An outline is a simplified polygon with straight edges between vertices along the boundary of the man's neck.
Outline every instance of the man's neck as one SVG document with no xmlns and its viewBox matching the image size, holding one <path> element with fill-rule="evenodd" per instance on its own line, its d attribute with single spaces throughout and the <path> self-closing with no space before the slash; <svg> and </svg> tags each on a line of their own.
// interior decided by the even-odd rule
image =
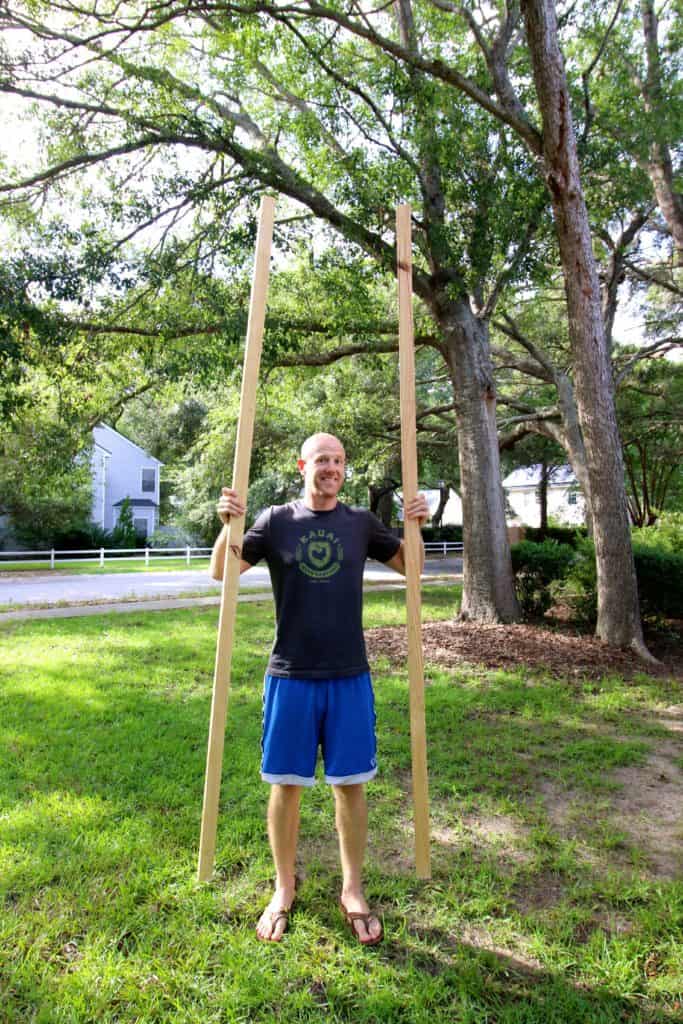
<svg viewBox="0 0 683 1024">
<path fill-rule="evenodd" d="M 307 508 L 313 511 L 332 511 L 338 503 L 337 496 L 331 497 L 306 492 L 304 495 L 304 503 Z"/>
</svg>

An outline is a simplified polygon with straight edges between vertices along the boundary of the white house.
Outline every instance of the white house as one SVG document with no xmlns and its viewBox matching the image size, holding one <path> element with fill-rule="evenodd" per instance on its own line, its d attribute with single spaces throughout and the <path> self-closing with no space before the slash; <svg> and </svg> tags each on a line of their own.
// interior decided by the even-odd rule
<svg viewBox="0 0 683 1024">
<path fill-rule="evenodd" d="M 585 522 L 585 503 L 577 481 L 569 465 L 555 468 L 548 483 L 547 496 L 548 516 L 568 525 L 579 525 Z M 538 490 L 541 477 L 541 465 L 517 468 L 502 481 L 508 502 L 516 516 L 523 524 L 534 527 L 540 526 L 540 504 Z"/>
<path fill-rule="evenodd" d="M 441 523 L 442 526 L 453 525 L 462 525 L 463 521 L 462 510 L 462 502 L 460 496 L 451 488 L 449 494 L 443 513 Z M 429 509 L 429 514 L 430 518 L 434 516 L 438 508 L 440 499 L 440 490 L 436 489 L 421 489 L 421 491 L 426 497 Z M 397 497 L 396 502 L 398 506 L 397 511 L 397 517 L 399 521 L 403 521 L 403 507 Z"/>
<path fill-rule="evenodd" d="M 161 462 L 112 428 L 100 423 L 93 430 L 92 476 L 93 488 L 92 520 L 106 530 L 112 530 L 116 524 L 124 499 L 130 498 L 134 525 L 140 537 L 150 537 L 158 524 Z"/>
</svg>

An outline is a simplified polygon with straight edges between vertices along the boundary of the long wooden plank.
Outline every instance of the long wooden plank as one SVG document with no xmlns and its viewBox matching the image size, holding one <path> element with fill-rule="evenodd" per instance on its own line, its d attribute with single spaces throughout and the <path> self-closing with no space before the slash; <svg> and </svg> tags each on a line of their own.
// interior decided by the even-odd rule
<svg viewBox="0 0 683 1024">
<path fill-rule="evenodd" d="M 198 865 L 198 881 L 208 881 L 213 875 L 225 730 L 230 681 L 232 652 L 241 560 L 241 549 L 244 531 L 244 517 L 230 519 L 222 586 L 204 792 Z M 234 460 L 232 487 L 246 504 L 252 446 L 258 377 L 263 338 L 275 204 L 273 197 L 264 196 L 261 202 L 245 351 L 238 427 Z"/>
<path fill-rule="evenodd" d="M 417 521 L 404 519 L 409 687 L 416 873 L 419 878 L 430 878 L 429 809 L 421 616 L 420 561 L 420 528 Z M 399 303 L 399 344 L 402 470 L 404 505 L 418 495 L 416 425 L 414 335 L 412 306 L 412 263 L 411 208 L 407 203 L 397 207 L 397 268 Z"/>
</svg>

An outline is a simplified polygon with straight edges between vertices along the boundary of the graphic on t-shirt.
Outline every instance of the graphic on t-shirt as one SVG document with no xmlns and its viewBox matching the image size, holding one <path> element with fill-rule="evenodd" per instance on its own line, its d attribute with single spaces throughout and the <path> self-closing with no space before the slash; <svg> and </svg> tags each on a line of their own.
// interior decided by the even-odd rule
<svg viewBox="0 0 683 1024">
<path fill-rule="evenodd" d="M 332 531 L 322 528 L 311 530 L 300 537 L 297 544 L 295 555 L 299 568 L 305 575 L 315 579 L 327 579 L 339 571 L 344 554 L 342 544 Z"/>
</svg>

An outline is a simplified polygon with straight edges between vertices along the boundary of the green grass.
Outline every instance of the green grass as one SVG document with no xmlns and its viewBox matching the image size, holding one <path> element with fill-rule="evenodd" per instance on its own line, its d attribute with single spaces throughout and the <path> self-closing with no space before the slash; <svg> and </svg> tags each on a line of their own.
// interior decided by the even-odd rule
<svg viewBox="0 0 683 1024">
<path fill-rule="evenodd" d="M 47 571 L 53 575 L 112 574 L 136 572 L 192 570 L 201 571 L 208 569 L 209 558 L 192 558 L 189 567 L 185 558 L 179 557 L 168 557 L 150 558 L 149 566 L 145 565 L 144 556 L 135 558 L 106 558 L 104 566 L 100 566 L 98 560 L 66 563 L 57 560 L 55 570 L 51 569 L 49 560 L 43 561 L 7 562 L 0 559 L 0 572 L 28 572 Z"/>
<path fill-rule="evenodd" d="M 194 882 L 217 616 L 213 609 L 18 623 L 0 628 L 0 1021 L 4 1024 L 122 1024 L 230 1024 L 249 1021 L 450 1024 L 546 1024 L 674 1021 L 683 985 L 683 886 L 648 872 L 647 855 L 608 814 L 619 770 L 641 766 L 661 737 L 654 713 L 676 699 L 671 684 L 644 676 L 628 683 L 611 677 L 596 684 L 464 667 L 449 671 L 428 665 L 426 698 L 431 791 L 433 879 L 418 883 L 411 869 L 409 726 L 406 674 L 383 661 L 375 670 L 381 773 L 371 787 L 367 893 L 384 918 L 386 942 L 370 951 L 354 944 L 334 904 L 339 880 L 330 795 L 322 784 L 303 796 L 300 855 L 305 878 L 290 931 L 278 948 L 255 942 L 253 924 L 268 898 L 271 872 L 263 817 L 267 790 L 258 777 L 262 673 L 272 633 L 272 603 L 240 604 L 226 740 L 216 879 L 210 886 Z M 400 623 L 405 595 L 390 592 L 365 595 L 367 625 Z M 449 617 L 453 611 L 452 588 L 426 588 L 425 618 Z M 573 829 L 560 829 L 545 805 L 549 790 L 563 796 Z"/>
</svg>

